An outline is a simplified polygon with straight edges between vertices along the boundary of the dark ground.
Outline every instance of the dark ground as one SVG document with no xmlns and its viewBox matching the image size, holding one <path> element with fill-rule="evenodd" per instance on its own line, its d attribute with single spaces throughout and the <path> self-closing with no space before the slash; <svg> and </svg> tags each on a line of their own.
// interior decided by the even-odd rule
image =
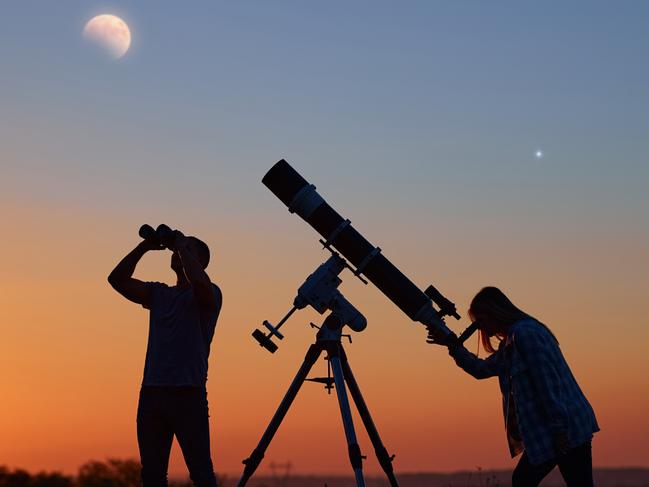
<svg viewBox="0 0 649 487">
<path fill-rule="evenodd" d="M 449 474 L 434 474 L 430 473 L 412 474 L 402 474 L 397 476 L 401 487 L 505 487 L 510 485 L 511 471 L 475 471 L 471 472 L 460 472 Z M 278 478 L 254 477 L 246 484 L 251 487 L 357 487 L 352 477 L 302 476 L 292 476 L 288 479 Z M 596 487 L 649 487 L 649 469 L 596 469 L 594 473 Z M 557 487 L 565 485 L 556 469 L 542 482 L 541 487 Z M 373 476 L 365 478 L 367 487 L 389 487 L 389 483 L 383 478 Z M 221 487 L 234 487 L 238 479 L 226 478 Z"/>
<path fill-rule="evenodd" d="M 141 487 L 139 462 L 134 459 L 123 460 L 109 459 L 105 461 L 91 461 L 81 466 L 76 476 L 67 475 L 56 472 L 42 472 L 32 473 L 19 469 L 10 469 L 0 465 L 0 487 Z M 396 474 L 401 487 L 504 487 L 510 485 L 511 471 L 485 471 L 477 470 L 446 474 L 424 473 L 412 473 Z M 272 477 L 264 476 L 255 476 L 247 483 L 248 487 L 357 487 L 352 476 L 303 476 L 291 475 L 287 478 L 283 472 Z M 649 487 L 649 468 L 620 468 L 616 469 L 595 469 L 595 486 L 600 487 Z M 388 481 L 383 477 L 374 475 L 366 477 L 366 487 L 389 487 Z M 564 486 L 556 468 L 540 486 L 544 487 Z M 219 487 L 235 487 L 239 477 L 230 475 L 219 477 Z M 170 479 L 170 487 L 193 487 L 188 479 Z"/>
</svg>

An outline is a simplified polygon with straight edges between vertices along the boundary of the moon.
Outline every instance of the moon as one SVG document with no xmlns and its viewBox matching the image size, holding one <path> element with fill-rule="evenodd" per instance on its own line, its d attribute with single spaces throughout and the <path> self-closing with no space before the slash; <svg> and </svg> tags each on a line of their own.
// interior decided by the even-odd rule
<svg viewBox="0 0 649 487">
<path fill-rule="evenodd" d="M 115 15 L 107 14 L 103 14 L 94 17 L 87 22 L 83 30 L 83 37 L 106 49 L 113 58 L 118 59 L 124 56 L 130 47 L 131 41 L 131 34 L 128 26 L 125 21 Z"/>
</svg>

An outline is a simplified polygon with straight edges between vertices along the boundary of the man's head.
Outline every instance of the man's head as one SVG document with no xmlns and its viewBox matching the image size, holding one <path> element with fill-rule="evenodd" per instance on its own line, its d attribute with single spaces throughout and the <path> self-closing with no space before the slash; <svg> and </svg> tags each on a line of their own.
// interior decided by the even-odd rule
<svg viewBox="0 0 649 487">
<path fill-rule="evenodd" d="M 189 251 L 201 265 L 204 269 L 208 266 L 210 259 L 210 251 L 208 246 L 201 240 L 193 236 L 187 236 L 187 248 Z M 171 264 L 172 269 L 177 272 L 182 272 L 182 264 L 177 251 L 174 251 L 172 255 Z"/>
</svg>

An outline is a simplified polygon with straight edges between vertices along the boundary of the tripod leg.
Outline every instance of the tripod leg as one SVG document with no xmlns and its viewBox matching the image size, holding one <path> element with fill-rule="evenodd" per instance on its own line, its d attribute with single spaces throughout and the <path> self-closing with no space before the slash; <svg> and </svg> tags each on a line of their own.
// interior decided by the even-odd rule
<svg viewBox="0 0 649 487">
<path fill-rule="evenodd" d="M 239 487 L 243 487 L 254 473 L 264 457 L 265 452 L 297 394 L 310 370 L 322 352 L 322 346 L 316 343 L 310 346 L 306 354 L 304 361 L 297 373 L 263 435 L 259 443 L 248 458 L 243 461 L 245 466 L 244 471 L 237 485 Z"/>
<path fill-rule="evenodd" d="M 355 433 L 351 411 L 346 391 L 344 374 L 342 369 L 338 342 L 327 346 L 327 348 L 334 377 L 336 391 L 340 407 L 343 424 L 348 445 L 349 457 L 355 474 L 356 482 L 358 487 L 365 487 L 365 483 L 362 470 L 362 457 Z"/>
<path fill-rule="evenodd" d="M 361 417 L 369 437 L 374 447 L 377 458 L 385 473 L 390 483 L 391 487 L 400 487 L 394 473 L 392 464 L 393 456 L 390 456 L 382 442 L 377 429 L 372 419 L 368 408 L 361 393 L 360 389 L 349 365 L 344 349 L 341 348 L 340 352 L 341 356 L 341 365 L 348 388 Z"/>
</svg>

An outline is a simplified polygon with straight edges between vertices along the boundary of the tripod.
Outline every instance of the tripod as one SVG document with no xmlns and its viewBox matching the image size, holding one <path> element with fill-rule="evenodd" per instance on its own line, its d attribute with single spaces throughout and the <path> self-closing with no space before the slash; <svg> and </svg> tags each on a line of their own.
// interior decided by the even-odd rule
<svg viewBox="0 0 649 487">
<path fill-rule="evenodd" d="M 365 487 L 362 465 L 363 458 L 357 441 L 346 388 L 348 388 L 370 439 L 374 447 L 377 458 L 392 487 L 399 487 L 392 465 L 394 455 L 390 456 L 383 444 L 351 369 L 341 342 L 343 323 L 337 313 L 331 313 L 324 321 L 316 336 L 316 341 L 309 347 L 304 360 L 257 446 L 248 458 L 243 461 L 245 468 L 237 486 L 244 487 L 261 462 L 268 447 L 311 369 L 323 351 L 326 351 L 332 372 L 347 442 L 350 461 L 354 471 L 357 487 Z"/>
</svg>

